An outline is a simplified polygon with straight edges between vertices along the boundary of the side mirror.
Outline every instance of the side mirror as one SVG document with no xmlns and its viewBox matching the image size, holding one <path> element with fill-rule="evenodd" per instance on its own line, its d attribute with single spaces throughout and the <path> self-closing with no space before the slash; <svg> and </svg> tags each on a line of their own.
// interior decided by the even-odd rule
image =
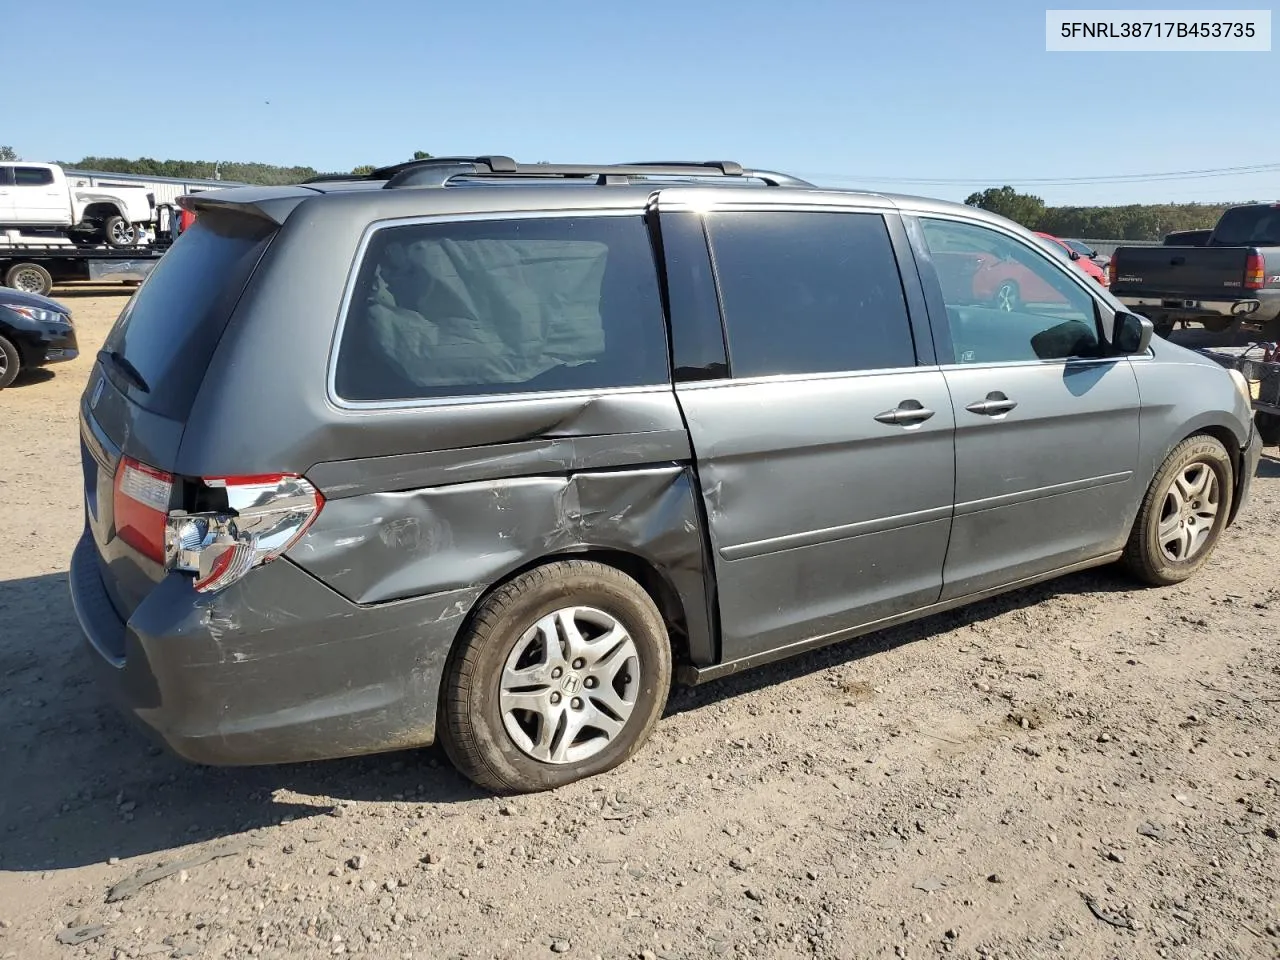
<svg viewBox="0 0 1280 960">
<path fill-rule="evenodd" d="M 1154 334 L 1154 326 L 1151 320 L 1143 316 L 1127 312 L 1118 312 L 1115 316 L 1113 326 L 1113 347 L 1124 354 L 1142 354 L 1148 349 Z"/>
<path fill-rule="evenodd" d="M 1075 250 L 1069 250 L 1069 258 L 1073 261 L 1077 261 L 1081 259 L 1081 255 Z"/>
</svg>

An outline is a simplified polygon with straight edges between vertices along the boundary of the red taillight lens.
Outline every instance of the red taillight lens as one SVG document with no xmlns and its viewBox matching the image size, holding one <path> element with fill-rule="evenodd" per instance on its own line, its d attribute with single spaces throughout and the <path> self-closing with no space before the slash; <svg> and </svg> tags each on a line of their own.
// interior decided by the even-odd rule
<svg viewBox="0 0 1280 960">
<path fill-rule="evenodd" d="M 1107 270 L 1108 285 L 1115 285 L 1117 274 L 1117 265 L 1114 253 L 1108 263 Z"/>
<path fill-rule="evenodd" d="M 301 538 L 323 507 L 324 497 L 302 477 L 288 474 L 204 478 L 205 487 L 225 490 L 228 511 L 170 514 L 167 520 L 166 541 L 170 568 L 195 574 L 195 588 L 201 592 L 212 592 L 233 584 L 255 567 L 279 557 Z"/>
<path fill-rule="evenodd" d="M 145 556 L 158 563 L 165 563 L 165 536 L 169 504 L 173 482 L 172 475 L 128 458 L 122 458 L 114 479 L 113 507 L 117 536 Z"/>
<path fill-rule="evenodd" d="M 1261 253 L 1254 251 L 1249 254 L 1246 265 L 1244 284 L 1244 289 L 1260 289 L 1264 286 L 1265 268 L 1265 259 Z"/>
</svg>

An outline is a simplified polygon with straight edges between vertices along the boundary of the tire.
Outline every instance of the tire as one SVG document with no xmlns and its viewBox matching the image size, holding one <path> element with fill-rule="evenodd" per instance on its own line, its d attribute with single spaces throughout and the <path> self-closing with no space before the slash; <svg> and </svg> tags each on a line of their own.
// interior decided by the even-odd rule
<svg viewBox="0 0 1280 960">
<path fill-rule="evenodd" d="M 105 242 L 110 246 L 118 248 L 134 246 L 138 241 L 137 229 L 134 225 L 120 216 L 114 215 L 106 218 L 103 222 L 102 228 Z"/>
<path fill-rule="evenodd" d="M 1222 333 L 1239 326 L 1239 321 L 1231 317 L 1206 317 L 1202 322 L 1202 326 L 1208 331 L 1212 333 Z"/>
<path fill-rule="evenodd" d="M 1230 457 L 1222 443 L 1208 435 L 1196 435 L 1178 444 L 1166 459 L 1147 490 L 1124 552 L 1122 562 L 1133 576 L 1150 585 L 1165 586 L 1182 582 L 1197 572 L 1212 555 L 1230 514 L 1234 489 L 1234 473 Z"/>
<path fill-rule="evenodd" d="M 1271 342 L 1280 342 L 1280 317 L 1271 320 L 1262 326 L 1262 339 Z"/>
<path fill-rule="evenodd" d="M 672 676 L 671 648 L 665 623 L 649 594 L 635 581 L 616 569 L 596 562 L 576 559 L 551 563 L 517 576 L 482 602 L 451 654 L 442 691 L 440 737 L 453 766 L 481 787 L 497 793 L 524 793 L 556 788 L 612 769 L 634 755 L 647 738 L 665 707 Z M 599 667 L 585 662 L 593 653 L 592 644 L 612 635 L 610 623 L 622 629 L 625 638 L 601 652 Z M 568 651 L 566 621 L 578 627 L 586 641 L 581 660 Z M 582 727 L 570 738 L 568 732 L 575 721 Z M 556 630 L 548 645 L 546 627 Z M 522 673 L 520 681 L 502 680 Z M 603 725 L 593 729 L 591 718 Z"/>
<path fill-rule="evenodd" d="M 1021 308 L 1020 289 L 1017 283 L 1012 280 L 1001 281 L 997 288 L 994 297 L 994 308 L 1006 312 L 1016 312 Z"/>
<path fill-rule="evenodd" d="M 0 335 L 0 389 L 4 389 L 13 383 L 20 371 L 22 366 L 21 357 L 15 345 L 7 339 Z"/>
<path fill-rule="evenodd" d="M 15 264 L 8 269 L 5 274 L 5 285 L 21 291 L 47 296 L 52 291 L 53 279 L 47 268 L 35 263 L 25 262 Z"/>
<path fill-rule="evenodd" d="M 1263 412 L 1258 412 L 1255 416 L 1255 423 L 1263 446 L 1280 446 L 1280 415 Z"/>
<path fill-rule="evenodd" d="M 1154 334 L 1162 338 L 1167 339 L 1174 330 L 1174 321 L 1170 319 L 1165 315 L 1158 315 L 1152 318 Z"/>
</svg>

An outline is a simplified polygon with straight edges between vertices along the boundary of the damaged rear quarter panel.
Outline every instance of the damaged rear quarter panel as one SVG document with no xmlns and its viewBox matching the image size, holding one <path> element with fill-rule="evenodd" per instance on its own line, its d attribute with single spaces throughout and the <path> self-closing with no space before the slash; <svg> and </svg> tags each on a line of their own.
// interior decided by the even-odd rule
<svg viewBox="0 0 1280 960">
<path fill-rule="evenodd" d="M 367 605 L 467 588 L 485 589 L 544 558 L 595 549 L 617 551 L 641 558 L 658 571 L 679 597 L 686 617 L 690 652 L 696 661 L 709 662 L 714 655 L 710 627 L 704 539 L 698 508 L 696 480 L 688 465 L 668 464 L 627 469 L 580 470 L 561 475 L 514 476 L 344 497 L 327 502 L 315 525 L 290 553 L 289 558 L 351 601 Z"/>
</svg>

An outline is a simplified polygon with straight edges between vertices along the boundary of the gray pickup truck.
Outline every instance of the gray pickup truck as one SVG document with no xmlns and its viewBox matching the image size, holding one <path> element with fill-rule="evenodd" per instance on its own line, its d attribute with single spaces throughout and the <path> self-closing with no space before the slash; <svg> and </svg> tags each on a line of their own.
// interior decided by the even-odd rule
<svg viewBox="0 0 1280 960">
<path fill-rule="evenodd" d="M 1233 207 L 1225 211 L 1203 245 L 1146 247 L 1124 246 L 1117 248 L 1110 263 L 1111 293 L 1130 309 L 1151 319 L 1158 333 L 1167 335 L 1177 321 L 1195 321 L 1214 331 L 1224 331 L 1238 325 L 1259 328 L 1266 339 L 1280 341 L 1280 204 L 1252 204 Z"/>
</svg>

